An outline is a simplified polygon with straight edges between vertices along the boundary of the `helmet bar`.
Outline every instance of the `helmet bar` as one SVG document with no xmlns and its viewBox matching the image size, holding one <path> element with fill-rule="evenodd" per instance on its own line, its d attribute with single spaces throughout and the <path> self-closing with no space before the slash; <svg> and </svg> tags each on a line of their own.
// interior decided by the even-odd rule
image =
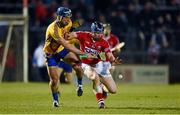
<svg viewBox="0 0 180 115">
<path fill-rule="evenodd" d="M 100 32 L 100 33 L 104 31 L 104 29 L 103 24 L 98 22 L 95 22 L 91 24 L 91 31 L 94 32 Z"/>
</svg>

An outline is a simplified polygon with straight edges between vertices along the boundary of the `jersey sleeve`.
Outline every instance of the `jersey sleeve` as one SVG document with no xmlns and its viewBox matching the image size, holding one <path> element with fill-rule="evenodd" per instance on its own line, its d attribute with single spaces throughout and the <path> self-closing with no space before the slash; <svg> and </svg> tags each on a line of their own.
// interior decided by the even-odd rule
<svg viewBox="0 0 180 115">
<path fill-rule="evenodd" d="M 112 34 L 113 40 L 114 45 L 113 43 L 114 46 L 112 47 L 114 47 L 119 44 L 119 38 L 117 36 L 113 35 Z"/>
<path fill-rule="evenodd" d="M 84 41 L 85 36 L 86 38 L 86 33 L 84 32 L 76 32 L 77 35 L 77 39 L 80 41 Z"/>
<path fill-rule="evenodd" d="M 58 40 L 59 38 L 57 37 L 59 36 L 61 38 L 63 38 L 63 34 L 62 29 L 58 29 L 57 25 L 54 23 L 54 26 L 53 24 L 49 30 L 49 33 L 52 37 L 54 40 Z M 58 36 L 54 33 L 57 32 Z"/>
<path fill-rule="evenodd" d="M 110 53 L 110 47 L 108 42 L 106 41 L 104 41 L 104 52 L 108 53 L 109 51 Z"/>
</svg>

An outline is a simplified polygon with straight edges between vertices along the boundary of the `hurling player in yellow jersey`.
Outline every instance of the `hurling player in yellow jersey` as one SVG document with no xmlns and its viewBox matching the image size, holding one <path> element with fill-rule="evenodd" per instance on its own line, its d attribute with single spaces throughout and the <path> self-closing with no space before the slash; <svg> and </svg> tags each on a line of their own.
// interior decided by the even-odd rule
<svg viewBox="0 0 180 115">
<path fill-rule="evenodd" d="M 57 10 L 57 19 L 49 25 L 46 31 L 46 38 L 44 48 L 43 50 L 46 56 L 47 64 L 47 68 L 50 79 L 50 87 L 52 92 L 53 102 L 53 106 L 55 107 L 59 107 L 59 100 L 60 92 L 58 91 L 59 81 L 59 77 L 63 70 L 62 68 L 62 64 L 58 62 L 62 59 L 72 65 L 73 68 L 76 72 L 76 74 L 78 78 L 78 82 L 77 95 L 80 96 L 81 96 L 83 92 L 82 89 L 82 79 L 83 73 L 82 69 L 80 65 L 81 64 L 79 58 L 78 59 L 77 55 L 83 56 L 88 58 L 92 58 L 93 57 L 89 54 L 86 54 L 78 49 L 73 45 L 69 44 L 65 39 L 67 38 L 72 25 L 72 22 L 70 18 L 72 15 L 71 11 L 69 8 L 63 7 L 59 7 Z"/>
</svg>

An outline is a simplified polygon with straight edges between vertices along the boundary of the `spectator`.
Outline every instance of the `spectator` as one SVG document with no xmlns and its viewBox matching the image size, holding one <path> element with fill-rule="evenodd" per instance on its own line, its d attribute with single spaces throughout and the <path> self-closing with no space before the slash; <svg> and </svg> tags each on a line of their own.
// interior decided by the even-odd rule
<svg viewBox="0 0 180 115">
<path fill-rule="evenodd" d="M 56 13 L 56 9 L 58 8 L 58 5 L 56 1 L 54 0 L 53 0 L 50 5 L 48 9 L 48 17 L 50 17 L 50 22 L 56 18 L 56 14 L 55 16 Z M 47 19 L 46 18 L 46 20 L 47 20 Z"/>
<path fill-rule="evenodd" d="M 175 44 L 175 50 L 180 51 L 180 43 L 179 39 L 180 33 L 180 13 L 176 18 L 176 23 L 174 29 L 177 31 L 174 32 L 175 38 L 174 43 L 175 41 L 174 46 Z"/>
<path fill-rule="evenodd" d="M 152 36 L 150 42 L 149 48 L 148 50 L 152 57 L 151 58 L 153 57 L 152 62 L 153 64 L 162 63 L 166 63 L 164 62 L 166 58 L 166 51 L 168 47 L 169 43 L 168 44 L 167 38 L 165 32 L 163 32 L 163 29 L 159 27 L 159 29 L 158 27 L 156 31 Z M 159 54 L 160 51 L 161 53 L 161 55 L 157 55 Z"/>
<path fill-rule="evenodd" d="M 158 62 L 159 53 L 160 51 L 159 52 L 160 48 L 160 45 L 156 43 L 156 40 L 154 39 L 153 38 L 150 42 L 148 50 L 149 62 L 151 64 L 157 64 Z"/>
<path fill-rule="evenodd" d="M 43 43 L 38 44 L 40 45 L 35 49 L 33 56 L 33 66 L 37 72 L 37 75 L 35 79 L 34 77 L 35 80 L 42 81 L 48 81 L 48 76 L 46 75 L 48 75 L 45 63 L 45 58 L 43 52 Z"/>
<path fill-rule="evenodd" d="M 35 7 L 35 11 L 36 21 L 36 25 L 37 25 L 41 26 L 46 24 L 47 12 L 47 8 L 46 7 L 41 0 L 38 0 Z"/>
</svg>

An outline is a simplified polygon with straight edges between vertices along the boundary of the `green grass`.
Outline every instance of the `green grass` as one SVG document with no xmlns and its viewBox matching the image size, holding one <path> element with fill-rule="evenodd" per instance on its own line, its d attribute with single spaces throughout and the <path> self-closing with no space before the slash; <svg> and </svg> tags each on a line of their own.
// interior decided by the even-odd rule
<svg viewBox="0 0 180 115">
<path fill-rule="evenodd" d="M 96 100 L 94 95 L 92 91 L 91 85 L 84 85 L 84 93 L 82 97 L 77 97 L 76 94 L 74 85 L 60 85 L 62 94 L 60 101 L 62 106 L 59 108 L 53 108 L 51 100 L 51 94 L 47 83 L 30 83 L 26 84 L 20 83 L 0 83 L 0 114 L 15 114 L 13 113 L 20 114 L 37 114 L 35 113 L 42 114 L 44 113 L 49 114 L 62 114 L 60 113 L 67 114 L 82 114 L 80 113 L 89 114 L 119 114 L 123 113 L 124 114 L 128 114 L 132 113 L 137 114 L 147 113 L 149 114 L 154 113 L 159 114 L 163 113 L 170 114 L 180 114 L 180 85 L 136 85 L 122 84 L 118 85 L 118 93 L 113 95 L 109 95 L 108 100 L 107 98 L 106 103 L 107 109 L 98 109 Z"/>
</svg>

